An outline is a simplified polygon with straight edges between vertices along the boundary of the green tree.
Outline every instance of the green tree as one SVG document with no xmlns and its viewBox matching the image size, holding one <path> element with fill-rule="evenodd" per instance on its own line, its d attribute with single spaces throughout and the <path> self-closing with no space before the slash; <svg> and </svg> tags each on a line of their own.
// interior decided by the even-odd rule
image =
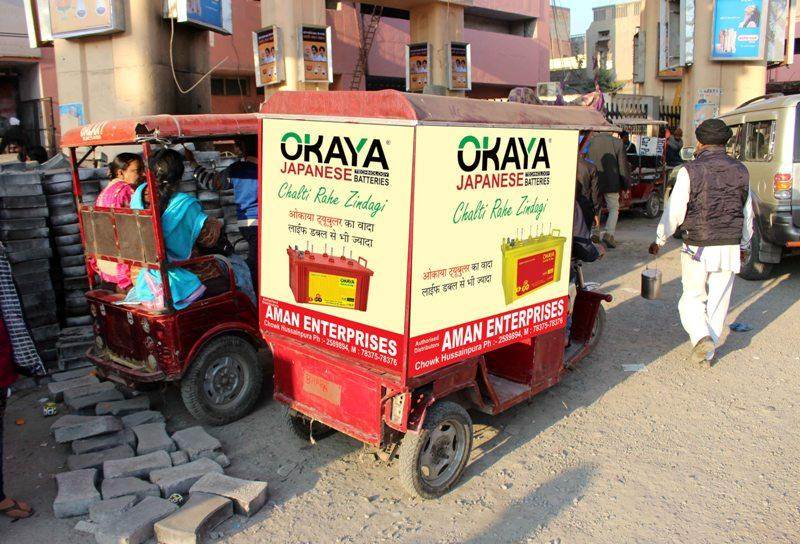
<svg viewBox="0 0 800 544">
<path fill-rule="evenodd" d="M 596 73 L 597 81 L 600 88 L 604 93 L 616 93 L 624 87 L 624 83 L 615 80 L 613 70 L 599 68 Z"/>
</svg>

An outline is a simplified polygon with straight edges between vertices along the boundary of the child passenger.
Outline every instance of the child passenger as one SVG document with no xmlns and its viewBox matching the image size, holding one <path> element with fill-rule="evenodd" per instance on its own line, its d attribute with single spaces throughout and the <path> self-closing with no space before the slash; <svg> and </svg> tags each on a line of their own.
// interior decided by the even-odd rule
<svg viewBox="0 0 800 544">
<path fill-rule="evenodd" d="M 111 181 L 99 195 L 95 203 L 96 207 L 105 207 L 117 209 L 129 208 L 133 193 L 144 177 L 144 163 L 139 155 L 132 153 L 119 153 L 109 167 Z M 108 283 L 115 284 L 119 289 L 126 290 L 132 285 L 129 265 L 101 260 L 96 263 L 97 271 L 103 281 Z"/>
</svg>

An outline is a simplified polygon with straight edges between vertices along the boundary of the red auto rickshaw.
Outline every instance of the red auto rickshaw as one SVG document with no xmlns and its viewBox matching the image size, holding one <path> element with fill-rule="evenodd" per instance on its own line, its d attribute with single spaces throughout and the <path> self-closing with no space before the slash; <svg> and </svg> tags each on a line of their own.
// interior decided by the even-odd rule
<svg viewBox="0 0 800 544">
<path fill-rule="evenodd" d="M 577 150 L 582 132 L 615 130 L 598 112 L 580 107 L 548 107 L 382 91 L 378 92 L 279 92 L 262 105 L 260 229 L 260 328 L 274 355 L 276 399 L 288 405 L 291 428 L 306 439 L 317 439 L 335 429 L 370 445 L 387 461 L 397 457 L 401 481 L 408 491 L 427 499 L 442 496 L 459 480 L 471 454 L 472 424 L 468 408 L 495 415 L 558 383 L 568 369 L 587 355 L 598 342 L 604 319 L 601 303 L 612 296 L 587 289 L 570 258 Z M 570 276 L 578 287 L 571 312 Z"/>
<path fill-rule="evenodd" d="M 94 274 L 88 274 L 89 290 L 86 295 L 94 321 L 95 345 L 86 353 L 102 377 L 133 387 L 165 383 L 179 383 L 184 403 L 193 416 L 207 424 L 218 425 L 240 418 L 252 409 L 261 392 L 263 371 L 257 351 L 264 346 L 258 331 L 256 309 L 250 299 L 236 288 L 231 263 L 221 255 L 207 255 L 180 262 L 168 262 L 157 201 L 147 210 L 103 208 L 83 202 L 79 167 L 100 146 L 106 153 L 113 152 L 114 146 L 139 147 L 145 164 L 147 185 L 151 194 L 155 194 L 155 178 L 147 165 L 155 147 L 193 142 L 206 146 L 256 134 L 258 122 L 255 114 L 232 115 L 161 115 L 105 121 L 69 130 L 62 137 L 62 146 L 69 149 L 81 237 L 87 262 L 93 259 L 129 264 L 132 268 L 148 268 L 159 272 L 164 290 L 165 310 L 148 310 L 141 306 L 123 304 L 124 295 L 102 284 Z M 207 283 L 204 296 L 180 311 L 174 308 L 166 273 L 172 267 L 191 268 L 209 264 L 219 268 L 221 275 Z"/>
<path fill-rule="evenodd" d="M 620 210 L 641 209 L 644 215 L 649 218 L 655 218 L 659 216 L 664 199 L 667 177 L 666 154 L 666 138 L 659 132 L 666 128 L 667 122 L 649 119 L 625 119 L 614 120 L 615 125 L 630 133 L 631 139 L 637 147 L 637 154 L 627 154 L 631 175 L 629 188 L 619 192 Z"/>
</svg>

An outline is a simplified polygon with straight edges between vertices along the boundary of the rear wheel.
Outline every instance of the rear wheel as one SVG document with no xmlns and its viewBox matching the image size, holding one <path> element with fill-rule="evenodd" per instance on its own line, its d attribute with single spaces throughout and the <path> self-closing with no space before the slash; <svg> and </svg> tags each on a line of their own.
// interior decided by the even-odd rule
<svg viewBox="0 0 800 544">
<path fill-rule="evenodd" d="M 458 404 L 450 401 L 439 401 L 429 408 L 423 427 L 418 434 L 407 433 L 403 439 L 398 452 L 400 478 L 403 485 L 409 493 L 428 499 L 438 498 L 448 492 L 461 477 L 469 459 L 473 438 L 472 420 L 466 410 Z"/>
<path fill-rule="evenodd" d="M 605 325 L 606 319 L 606 313 L 604 307 L 601 305 L 596 316 L 587 344 L 590 351 L 594 349 L 598 343 Z"/>
<path fill-rule="evenodd" d="M 659 191 L 653 190 L 645 203 L 644 211 L 644 215 L 649 218 L 656 218 L 660 214 L 661 208 L 661 197 Z"/>
<path fill-rule="evenodd" d="M 769 277 L 773 264 L 760 262 L 758 259 L 760 251 L 763 245 L 768 243 L 763 240 L 756 221 L 755 223 L 751 240 L 751 248 L 746 259 L 742 264 L 739 276 L 746 280 L 755 281 L 763 280 Z"/>
<path fill-rule="evenodd" d="M 221 425 L 237 420 L 251 411 L 260 396 L 263 379 L 263 369 L 258 359 L 257 350 L 247 341 L 237 336 L 222 336 L 214 339 L 204 346 L 184 375 L 181 382 L 181 395 L 187 409 L 198 420 L 209 425 Z"/>
<path fill-rule="evenodd" d="M 320 440 L 335 433 L 336 430 L 318 421 L 313 421 L 291 410 L 286 411 L 287 424 L 293 433 L 299 438 L 305 441 L 310 442 Z"/>
</svg>

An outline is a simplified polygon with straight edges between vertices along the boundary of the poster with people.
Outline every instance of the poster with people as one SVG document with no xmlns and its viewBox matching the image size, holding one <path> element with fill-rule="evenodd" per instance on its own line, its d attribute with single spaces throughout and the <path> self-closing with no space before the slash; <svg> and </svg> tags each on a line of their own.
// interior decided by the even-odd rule
<svg viewBox="0 0 800 544">
<path fill-rule="evenodd" d="M 714 5 L 711 59 L 716 60 L 763 60 L 765 51 L 765 37 L 767 14 L 767 0 L 717 0 Z"/>
<path fill-rule="evenodd" d="M 331 42 L 330 35 L 330 27 L 305 26 L 301 26 L 300 39 L 301 52 L 303 60 L 303 81 L 310 82 L 332 82 L 332 65 L 330 51 Z"/>
<path fill-rule="evenodd" d="M 406 45 L 406 90 L 410 92 L 422 92 L 426 85 L 430 83 L 429 73 L 430 57 L 430 48 L 428 43 L 418 43 Z"/>
<path fill-rule="evenodd" d="M 284 75 L 283 56 L 281 50 L 280 28 L 274 26 L 270 26 L 253 33 L 254 61 L 256 67 L 256 84 L 260 87 L 272 85 L 282 82 L 285 78 Z"/>
<path fill-rule="evenodd" d="M 52 38 L 65 38 L 117 32 L 125 29 L 124 18 L 124 10 L 119 0 L 76 1 L 64 0 L 48 0 Z"/>
<path fill-rule="evenodd" d="M 464 43 L 451 43 L 448 45 L 449 53 L 447 57 L 448 67 L 448 88 L 451 90 L 471 90 L 471 57 L 470 44 Z"/>
</svg>

